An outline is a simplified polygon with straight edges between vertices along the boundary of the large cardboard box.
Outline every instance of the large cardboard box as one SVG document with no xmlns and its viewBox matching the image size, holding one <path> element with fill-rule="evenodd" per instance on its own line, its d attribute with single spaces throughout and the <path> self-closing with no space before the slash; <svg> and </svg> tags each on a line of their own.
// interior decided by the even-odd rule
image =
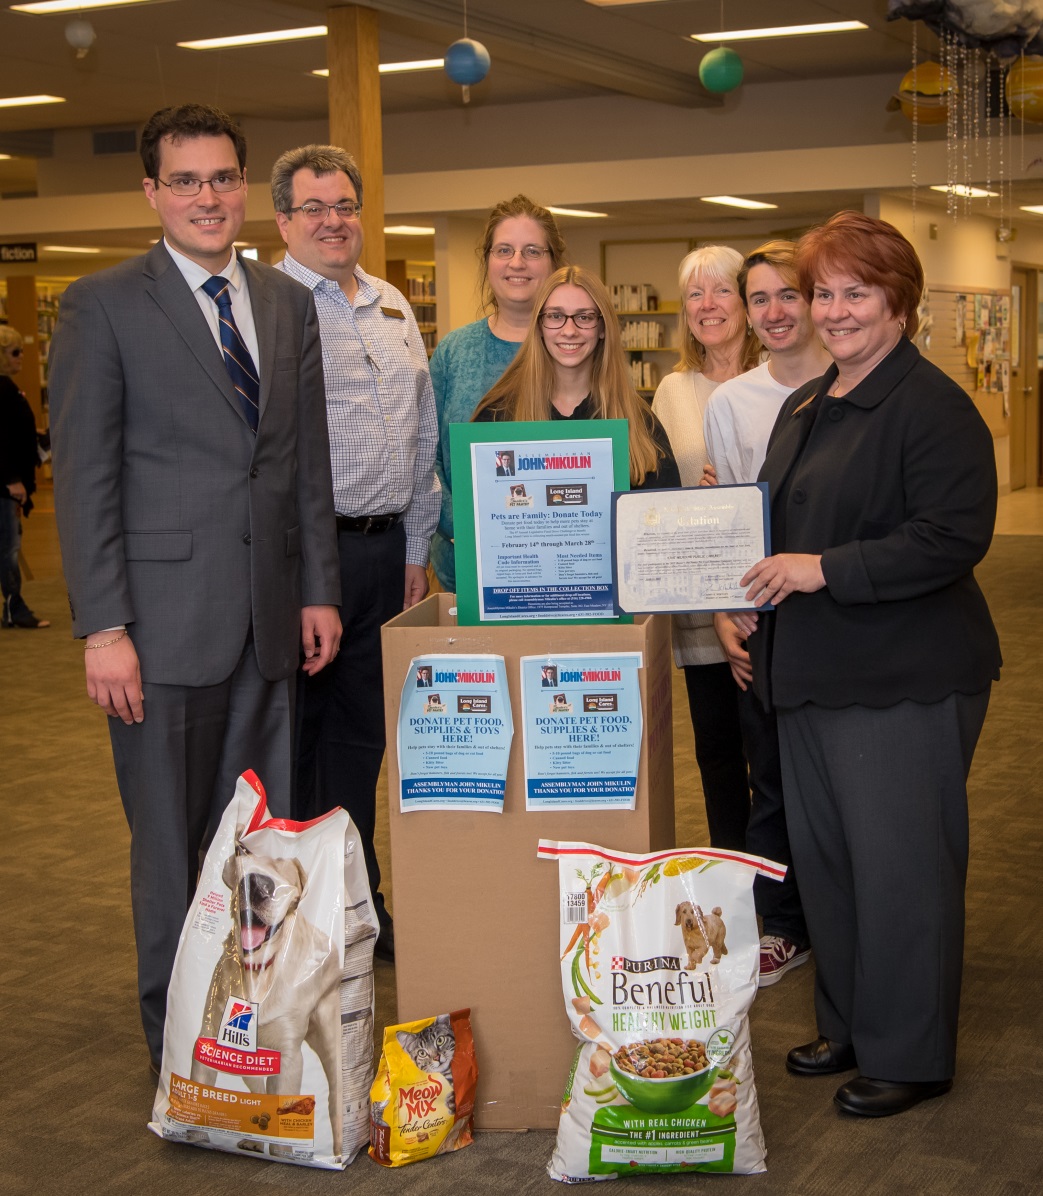
<svg viewBox="0 0 1043 1196">
<path fill-rule="evenodd" d="M 456 626 L 453 595 L 438 593 L 386 624 L 383 630 L 391 852 L 399 1021 L 406 1021 L 470 1006 L 480 1074 L 475 1124 L 490 1131 L 556 1127 L 562 1094 L 576 1046 L 564 1007 L 558 958 L 559 914 L 557 869 L 536 859 L 538 839 L 577 840 L 637 853 L 674 846 L 670 625 L 667 616 L 640 617 L 631 625 Z M 591 651 L 644 653 L 640 681 L 644 719 L 636 807 L 633 811 L 526 812 L 518 661 L 522 655 Z M 401 814 L 396 746 L 399 697 L 411 658 L 422 653 L 495 653 L 505 657 L 515 727 L 503 813 L 424 811 Z"/>
</svg>

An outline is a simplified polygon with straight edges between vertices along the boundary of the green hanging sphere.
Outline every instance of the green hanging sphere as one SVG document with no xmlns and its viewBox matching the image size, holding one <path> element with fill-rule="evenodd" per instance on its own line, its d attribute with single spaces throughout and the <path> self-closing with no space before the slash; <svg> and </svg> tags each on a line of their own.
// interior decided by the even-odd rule
<svg viewBox="0 0 1043 1196">
<path fill-rule="evenodd" d="M 702 58 L 699 67 L 699 79 L 703 86 L 712 93 L 724 93 L 734 90 L 742 83 L 744 70 L 742 61 L 738 53 L 727 47 L 722 46 L 711 51 Z"/>
</svg>

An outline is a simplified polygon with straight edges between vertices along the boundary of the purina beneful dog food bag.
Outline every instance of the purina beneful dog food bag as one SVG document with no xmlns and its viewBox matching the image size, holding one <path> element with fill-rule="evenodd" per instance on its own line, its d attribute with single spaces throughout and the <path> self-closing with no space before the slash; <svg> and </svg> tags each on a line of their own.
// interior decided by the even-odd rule
<svg viewBox="0 0 1043 1196">
<path fill-rule="evenodd" d="M 165 1139 L 259 1158 L 332 1169 L 344 1169 L 369 1139 L 369 1089 L 373 1074 L 373 947 L 378 932 L 359 835 L 346 812 L 338 809 L 307 824 L 270 819 L 262 784 L 250 771 L 241 777 L 209 850 L 183 930 L 168 992 L 163 1062 L 150 1128 Z"/>
<path fill-rule="evenodd" d="M 553 1178 L 566 1182 L 612 1179 L 622 1175 L 689 1171 L 751 1173 L 766 1170 L 748 1031 L 748 1011 L 758 988 L 759 938 L 751 887 L 758 872 L 780 880 L 786 869 L 753 856 L 708 849 L 664 851 L 641 857 L 581 843 L 540 841 L 538 856 L 559 864 L 561 973 L 566 1006 L 574 1034 L 580 1041 L 563 1097 L 556 1145 L 547 1170 Z"/>
<path fill-rule="evenodd" d="M 457 1150 L 473 1142 L 473 1115 L 478 1071 L 468 1009 L 384 1028 L 382 1052 L 371 1092 L 370 1157 L 385 1166 L 401 1166 Z"/>
</svg>

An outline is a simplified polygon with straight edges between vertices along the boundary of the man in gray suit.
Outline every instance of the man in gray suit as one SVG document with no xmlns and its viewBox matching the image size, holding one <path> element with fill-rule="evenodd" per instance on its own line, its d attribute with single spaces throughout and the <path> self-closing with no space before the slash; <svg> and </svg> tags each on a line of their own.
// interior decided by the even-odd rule
<svg viewBox="0 0 1043 1196">
<path fill-rule="evenodd" d="M 303 647 L 305 672 L 318 673 L 338 651 L 340 590 L 319 331 L 309 291 L 279 272 L 241 258 L 231 248 L 246 215 L 245 142 L 237 125 L 215 108 L 188 105 L 155 113 L 142 132 L 143 188 L 163 227 L 164 239 L 144 256 L 79 280 L 67 288 L 52 345 L 50 387 L 57 517 L 75 636 L 85 638 L 87 695 L 107 713 L 120 794 L 131 831 L 131 880 L 142 1018 L 154 1071 L 161 1062 L 167 986 L 208 827 L 226 805 L 242 770 L 256 770 L 275 816 L 289 816 L 293 681 Z"/>
</svg>

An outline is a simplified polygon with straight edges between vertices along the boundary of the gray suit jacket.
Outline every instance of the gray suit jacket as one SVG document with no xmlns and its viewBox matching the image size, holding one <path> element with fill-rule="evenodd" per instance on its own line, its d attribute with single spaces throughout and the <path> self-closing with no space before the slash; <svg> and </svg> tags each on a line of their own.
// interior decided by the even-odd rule
<svg viewBox="0 0 1043 1196">
<path fill-rule="evenodd" d="M 193 294 L 161 242 L 144 256 L 76 281 L 64 294 L 51 349 L 49 385 L 57 520 L 76 636 L 120 624 L 128 624 L 146 681 L 195 686 L 217 684 L 232 673 L 252 623 L 259 669 L 269 681 L 289 676 L 299 664 L 301 605 L 340 603 L 339 578 L 319 330 L 311 292 L 279 271 L 243 259 L 259 344 L 260 422 L 255 437 L 242 414 L 219 348 Z"/>
</svg>

